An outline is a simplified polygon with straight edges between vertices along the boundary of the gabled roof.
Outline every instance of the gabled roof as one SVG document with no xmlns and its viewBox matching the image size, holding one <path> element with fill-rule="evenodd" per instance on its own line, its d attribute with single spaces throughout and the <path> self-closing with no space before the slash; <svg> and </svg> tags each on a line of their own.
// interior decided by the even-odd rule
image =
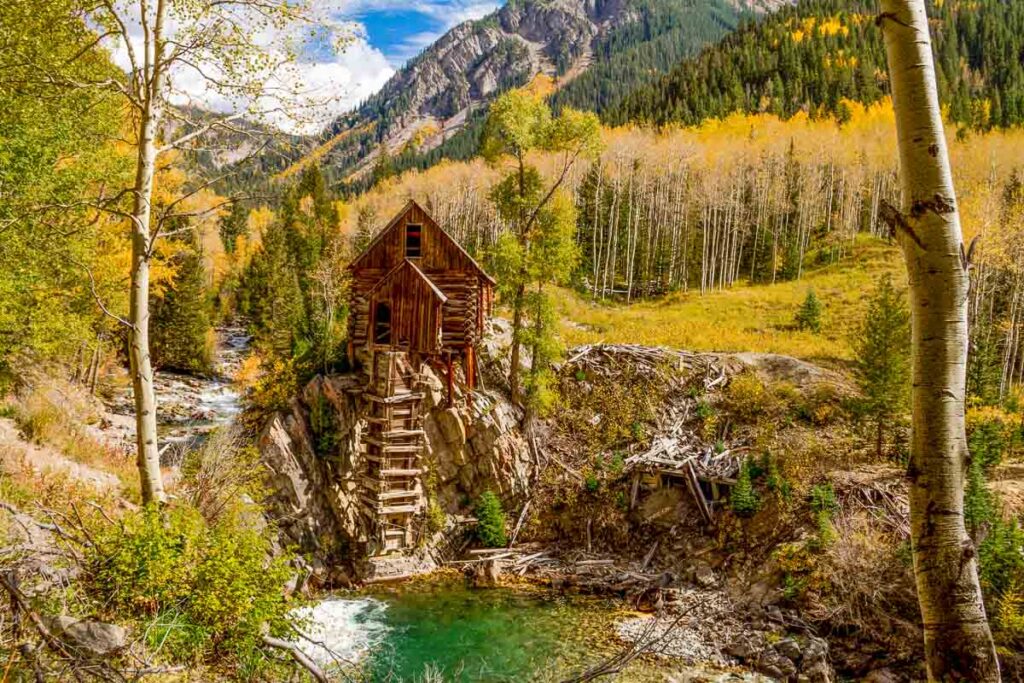
<svg viewBox="0 0 1024 683">
<path fill-rule="evenodd" d="M 434 295 L 442 304 L 447 302 L 448 298 L 413 262 L 408 259 L 403 259 L 403 261 L 393 268 L 369 291 L 370 296 L 380 288 L 403 269 L 407 267 L 412 269 L 419 279 L 426 283 Z"/>
<path fill-rule="evenodd" d="M 391 220 L 371 241 L 367 246 L 349 265 L 348 269 L 354 269 L 362 259 L 378 245 L 385 235 L 397 226 L 401 218 L 414 208 L 418 208 L 434 225 L 445 238 L 465 257 L 481 276 L 493 285 L 497 284 L 496 280 L 490 276 L 468 252 L 415 200 L 410 199 L 406 204 Z"/>
</svg>

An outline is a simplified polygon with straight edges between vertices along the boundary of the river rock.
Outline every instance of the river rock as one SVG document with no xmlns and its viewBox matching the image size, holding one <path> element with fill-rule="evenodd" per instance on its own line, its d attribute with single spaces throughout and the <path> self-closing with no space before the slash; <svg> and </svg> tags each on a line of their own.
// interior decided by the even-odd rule
<svg viewBox="0 0 1024 683">
<path fill-rule="evenodd" d="M 697 563 L 694 569 L 694 579 L 697 584 L 704 588 L 712 588 L 717 585 L 718 580 L 712 568 L 706 563 Z"/>
<path fill-rule="evenodd" d="M 798 668 L 791 659 L 773 650 L 766 650 L 756 663 L 756 669 L 764 674 L 777 679 L 786 680 L 798 672 Z"/>
<path fill-rule="evenodd" d="M 802 651 L 800 646 L 794 638 L 785 638 L 775 643 L 774 648 L 778 653 L 794 661 L 799 661 L 802 655 Z"/>
<path fill-rule="evenodd" d="M 758 635 L 752 634 L 742 634 L 725 647 L 725 653 L 743 662 L 755 658 L 763 650 L 764 646 L 763 638 Z"/>
<path fill-rule="evenodd" d="M 105 656 L 120 651 L 127 645 L 127 630 L 123 627 L 113 624 L 67 616 L 58 616 L 47 619 L 47 628 L 56 636 L 76 648 L 94 656 Z"/>
</svg>

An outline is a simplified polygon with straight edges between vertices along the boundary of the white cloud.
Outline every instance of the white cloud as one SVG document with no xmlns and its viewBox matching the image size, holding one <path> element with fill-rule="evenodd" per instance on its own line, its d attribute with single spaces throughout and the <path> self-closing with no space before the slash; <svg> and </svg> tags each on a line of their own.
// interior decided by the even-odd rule
<svg viewBox="0 0 1024 683">
<path fill-rule="evenodd" d="M 215 61 L 200 55 L 191 59 L 193 66 L 179 64 L 170 74 L 170 103 L 179 106 L 194 106 L 221 113 L 248 112 L 286 132 L 311 134 L 317 132 L 339 115 L 350 110 L 378 90 L 395 71 L 382 52 L 368 43 L 362 26 L 324 11 L 318 3 L 318 25 L 326 35 L 328 47 L 306 52 L 304 47 L 295 48 L 309 38 L 307 25 L 300 36 L 298 30 L 274 30 L 261 27 L 253 20 L 253 31 L 246 37 L 273 62 L 284 62 L 290 46 L 301 52 L 299 61 L 286 64 L 264 74 L 265 95 L 255 100 L 217 87 L 210 80 L 227 80 Z M 143 54 L 142 24 L 131 19 L 137 15 L 137 7 L 123 0 L 122 12 L 136 57 Z M 115 62 L 126 70 L 131 68 L 129 49 L 123 42 L 112 51 Z M 175 36 L 182 28 L 182 23 L 172 18 L 168 21 L 167 36 Z M 336 49 L 331 45 L 344 35 L 344 49 Z M 280 101 L 288 99 L 293 106 L 283 108 Z"/>
<path fill-rule="evenodd" d="M 422 15 L 435 25 L 433 30 L 422 31 L 409 35 L 399 42 L 387 46 L 386 51 L 393 63 L 400 65 L 415 56 L 453 27 L 463 22 L 482 18 L 493 12 L 503 3 L 499 0 L 332 0 L 330 14 L 344 20 L 372 13 L 395 11 L 410 12 Z"/>
<path fill-rule="evenodd" d="M 395 66 L 413 57 L 452 27 L 466 20 L 478 19 L 490 13 L 501 4 L 500 0 L 314 0 L 319 26 L 331 39 L 346 35 L 350 38 L 342 51 L 320 48 L 303 55 L 299 62 L 277 71 L 266 79 L 267 91 L 294 92 L 300 89 L 308 101 L 299 119 L 285 114 L 275 105 L 267 105 L 273 97 L 269 96 L 254 101 L 229 96 L 211 85 L 210 81 L 193 68 L 180 68 L 171 75 L 172 103 L 176 105 L 193 105 L 217 112 L 232 113 L 240 109 L 263 110 L 265 120 L 287 132 L 313 134 L 341 114 L 351 110 L 382 87 L 393 74 Z M 370 44 L 365 28 L 353 18 L 370 13 L 389 11 L 415 12 L 425 16 L 437 29 L 416 32 L 385 48 Z M 254 21 L 251 40 L 263 48 L 272 60 L 285 54 L 284 46 L 294 37 L 286 32 L 259 28 Z M 142 31 L 140 22 L 129 21 L 139 6 L 130 0 L 119 0 L 124 15 L 129 18 L 128 27 L 136 54 L 141 54 Z M 130 67 L 127 47 L 122 44 L 114 50 L 115 61 L 126 70 Z M 205 61 L 198 66 L 208 75 L 218 75 L 215 65 Z M 168 25 L 171 34 L 181 26 L 173 20 Z"/>
</svg>

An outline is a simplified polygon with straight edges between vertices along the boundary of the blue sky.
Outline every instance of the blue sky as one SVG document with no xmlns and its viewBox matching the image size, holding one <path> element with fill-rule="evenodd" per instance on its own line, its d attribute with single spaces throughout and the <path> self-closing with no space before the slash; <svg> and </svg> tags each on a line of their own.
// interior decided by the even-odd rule
<svg viewBox="0 0 1024 683">
<path fill-rule="evenodd" d="M 455 25 L 467 20 L 480 18 L 497 8 L 499 2 L 495 0 L 351 0 L 339 13 L 339 18 L 356 22 L 364 28 L 367 44 L 381 52 L 393 67 L 399 67 Z"/>
</svg>

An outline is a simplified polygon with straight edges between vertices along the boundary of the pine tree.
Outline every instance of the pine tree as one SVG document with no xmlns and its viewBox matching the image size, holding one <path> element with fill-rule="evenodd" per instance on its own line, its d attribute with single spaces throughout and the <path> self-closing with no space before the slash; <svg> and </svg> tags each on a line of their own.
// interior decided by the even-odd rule
<svg viewBox="0 0 1024 683">
<path fill-rule="evenodd" d="M 485 491 L 479 498 L 475 506 L 475 515 L 477 519 L 476 535 L 479 540 L 484 546 L 493 548 L 506 546 L 507 542 L 505 518 L 501 503 L 497 496 L 492 491 Z"/>
<path fill-rule="evenodd" d="M 164 293 L 153 300 L 151 327 L 151 352 L 155 367 L 186 372 L 205 372 L 210 369 L 212 360 L 212 331 L 207 293 L 207 274 L 196 238 L 193 236 L 180 241 L 182 247 L 171 260 L 177 271 L 174 278 Z"/>
<path fill-rule="evenodd" d="M 395 175 L 395 165 L 390 153 L 385 143 L 381 143 L 378 147 L 377 156 L 371 175 L 372 185 L 376 185 Z"/>
<path fill-rule="evenodd" d="M 802 331 L 810 331 L 817 334 L 821 332 L 822 323 L 821 319 L 822 315 L 822 305 L 813 290 L 809 290 L 795 317 L 795 322 L 798 329 Z"/>
<path fill-rule="evenodd" d="M 981 458 L 972 453 L 972 458 L 968 468 L 967 480 L 964 491 L 964 520 L 972 538 L 976 543 L 980 541 L 987 525 L 993 522 L 997 514 L 996 504 L 993 495 L 987 485 L 984 466 Z"/>
<path fill-rule="evenodd" d="M 257 342 L 270 352 L 284 358 L 291 358 L 306 328 L 305 309 L 296 266 L 287 245 L 284 226 L 276 222 L 267 229 L 260 249 L 254 256 L 243 277 L 240 307 L 243 313 L 250 317 Z"/>
<path fill-rule="evenodd" d="M 881 458 L 885 427 L 907 408 L 909 400 L 910 357 L 910 316 L 903 295 L 894 288 L 890 277 L 886 276 L 880 279 L 872 296 L 856 347 L 856 368 L 858 381 L 863 392 L 865 412 L 874 420 L 876 427 L 876 455 Z"/>
<path fill-rule="evenodd" d="M 219 226 L 220 238 L 225 250 L 229 253 L 234 253 L 239 236 L 248 236 L 248 209 L 242 201 L 234 201 L 231 206 L 230 212 L 221 218 Z"/>
<path fill-rule="evenodd" d="M 968 396 L 980 401 L 984 405 L 993 405 L 999 402 L 1002 368 L 997 339 L 990 323 L 985 323 L 974 327 L 971 331 L 971 337 L 968 361 L 967 380 Z"/>
<path fill-rule="evenodd" d="M 745 461 L 741 465 L 737 480 L 730 493 L 730 507 L 738 517 L 751 517 L 760 509 L 760 498 L 753 484 L 749 462 Z"/>
</svg>

